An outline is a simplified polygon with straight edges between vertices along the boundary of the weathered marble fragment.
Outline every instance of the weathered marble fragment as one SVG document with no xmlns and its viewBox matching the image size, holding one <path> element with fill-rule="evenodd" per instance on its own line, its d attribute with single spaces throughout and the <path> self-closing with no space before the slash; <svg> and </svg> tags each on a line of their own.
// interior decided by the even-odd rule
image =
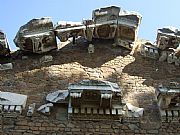
<svg viewBox="0 0 180 135">
<path fill-rule="evenodd" d="M 8 92 L 0 92 L 0 104 L 2 108 L 0 109 L 4 112 L 17 112 L 22 113 L 22 111 L 25 107 L 26 106 L 27 96 L 25 95 L 19 94 Z"/>
<path fill-rule="evenodd" d="M 51 18 L 39 18 L 37 19 L 33 19 L 31 20 L 26 24 L 20 27 L 19 31 L 18 31 L 14 40 L 14 42 L 16 45 L 16 46 L 20 48 L 20 50 L 36 53 L 42 53 L 47 52 L 53 49 L 55 49 L 57 48 L 57 44 L 52 21 Z"/>
</svg>

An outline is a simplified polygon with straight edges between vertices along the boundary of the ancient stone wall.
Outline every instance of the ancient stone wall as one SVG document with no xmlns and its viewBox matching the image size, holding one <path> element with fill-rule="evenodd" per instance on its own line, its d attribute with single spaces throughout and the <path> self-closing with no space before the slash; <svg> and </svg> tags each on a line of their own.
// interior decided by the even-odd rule
<svg viewBox="0 0 180 135">
<path fill-rule="evenodd" d="M 127 101 L 134 105 L 145 108 L 144 116 L 138 121 L 131 121 L 127 120 L 121 121 L 72 121 L 62 120 L 58 110 L 58 105 L 53 108 L 50 116 L 45 116 L 37 112 L 30 118 L 26 117 L 27 107 L 22 115 L 16 118 L 4 118 L 3 122 L 4 128 L 4 134 L 11 135 L 29 135 L 33 134 L 48 135 L 73 134 L 80 135 L 99 134 L 104 135 L 129 134 L 180 134 L 180 125 L 179 121 L 173 122 L 170 121 L 161 123 L 161 121 L 156 103 L 155 90 L 158 85 L 163 82 L 166 82 L 171 79 L 180 77 L 180 72 L 179 68 L 165 62 L 160 62 L 148 59 L 142 58 L 135 49 L 133 56 L 129 51 L 119 47 L 113 48 L 111 41 L 102 42 L 101 43 L 97 43 L 95 47 L 95 54 L 87 54 L 87 46 L 83 44 L 79 44 L 75 46 L 70 44 L 59 50 L 48 54 L 53 56 L 53 61 L 46 63 L 40 63 L 40 59 L 43 55 L 29 55 L 27 59 L 17 59 L 13 61 L 14 70 L 2 71 L 0 73 L 0 90 L 24 94 L 28 96 L 27 106 L 32 103 L 36 103 L 36 109 L 45 102 L 45 96 L 50 92 L 61 89 L 66 89 L 69 83 L 77 82 L 83 79 L 93 79 L 106 80 L 118 83 L 122 88 L 125 102 Z"/>
<path fill-rule="evenodd" d="M 119 135 L 117 134 L 126 135 L 134 135 L 132 134 L 138 135 L 143 134 L 152 135 L 156 134 L 159 135 L 167 135 L 169 134 L 174 135 L 178 135 L 180 131 L 179 123 L 163 123 L 161 128 L 157 129 L 147 129 L 141 128 L 140 124 L 138 123 L 125 123 L 127 122 L 122 123 L 117 121 L 116 122 L 106 121 L 100 121 L 102 122 L 94 121 L 61 121 L 44 118 L 39 119 L 39 117 L 30 118 L 22 117 L 21 117 L 13 121 L 16 121 L 14 122 L 8 123 L 8 126 L 5 126 L 4 132 L 8 134 L 9 135 L 57 135 L 94 135 L 92 134 L 99 135 Z"/>
</svg>

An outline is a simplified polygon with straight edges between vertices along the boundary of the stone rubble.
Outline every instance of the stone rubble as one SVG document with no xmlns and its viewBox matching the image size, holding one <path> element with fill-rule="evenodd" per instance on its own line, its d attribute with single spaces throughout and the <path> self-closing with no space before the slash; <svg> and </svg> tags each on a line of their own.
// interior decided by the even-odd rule
<svg viewBox="0 0 180 135">
<path fill-rule="evenodd" d="M 42 105 L 36 110 L 46 115 L 50 115 L 50 108 L 54 106 L 53 105 L 52 103 L 49 103 Z"/>
<path fill-rule="evenodd" d="M 89 43 L 88 52 L 89 54 L 94 53 L 94 45 L 90 44 Z"/>
<path fill-rule="evenodd" d="M 4 64 L 0 64 L 0 70 L 9 70 L 13 69 L 13 64 L 11 63 L 6 63 Z"/>
<path fill-rule="evenodd" d="M 67 100 L 68 94 L 69 96 L 68 90 L 59 90 L 48 94 L 46 97 L 46 101 L 53 103 L 60 103 L 58 102 L 62 103 L 60 102 L 65 102 L 66 98 Z"/>
<path fill-rule="evenodd" d="M 4 112 L 17 112 L 22 113 L 22 110 L 25 109 L 27 98 L 27 96 L 25 95 L 19 94 L 8 92 L 0 92 L 0 100 L 1 110 Z"/>
<path fill-rule="evenodd" d="M 158 49 L 156 46 L 149 42 L 145 42 L 147 43 L 141 45 L 141 50 L 140 51 L 141 55 L 143 55 L 145 57 L 151 58 L 156 60 L 157 59 L 159 58 L 159 54 Z"/>
<path fill-rule="evenodd" d="M 53 29 L 54 29 L 52 20 L 50 19 L 52 18 L 37 18 L 30 20 L 28 23 L 22 26 L 21 26 L 14 39 L 14 44 L 15 42 L 16 46 L 20 48 L 20 50 L 27 52 L 35 53 L 39 53 L 39 54 L 50 51 L 54 49 L 57 49 L 57 44 L 55 35 Z"/>
<path fill-rule="evenodd" d="M 53 61 L 53 57 L 50 55 L 45 55 L 41 58 L 40 58 L 39 62 L 40 60 L 40 63 L 45 63 Z"/>
<path fill-rule="evenodd" d="M 130 110 L 133 114 L 134 112 L 134 116 L 138 117 L 143 116 L 144 109 L 142 108 L 137 107 L 132 105 L 133 104 L 127 103 L 126 105 L 128 110 Z"/>
<path fill-rule="evenodd" d="M 156 44 L 154 46 L 152 43 L 148 42 L 141 44 L 141 46 L 140 53 L 145 57 L 151 58 L 157 60 L 158 58 L 160 62 L 166 61 L 170 64 L 174 63 L 177 66 L 179 66 L 180 64 L 179 47 L 180 49 L 180 34 L 179 30 L 173 27 L 167 27 L 160 29 L 158 29 L 157 38 Z"/>
<path fill-rule="evenodd" d="M 32 117 L 35 109 L 36 104 L 34 102 L 32 105 L 31 103 L 28 107 L 27 115 L 28 117 Z"/>
<path fill-rule="evenodd" d="M 10 56 L 10 51 L 9 47 L 5 33 L 1 30 L 0 31 L 0 57 L 6 57 Z"/>
</svg>

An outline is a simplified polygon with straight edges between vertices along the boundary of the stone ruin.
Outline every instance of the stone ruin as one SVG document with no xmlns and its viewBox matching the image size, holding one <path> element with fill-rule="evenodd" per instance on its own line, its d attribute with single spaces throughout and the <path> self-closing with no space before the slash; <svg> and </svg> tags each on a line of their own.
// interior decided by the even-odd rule
<svg viewBox="0 0 180 135">
<path fill-rule="evenodd" d="M 0 57 L 5 57 L 10 56 L 10 51 L 6 36 L 3 31 L 0 30 Z"/>
<path fill-rule="evenodd" d="M 118 7 L 114 6 L 109 6 L 111 7 L 108 7 L 97 9 L 92 12 L 92 19 L 88 20 L 84 20 L 83 23 L 75 23 L 69 22 L 63 23 L 65 22 L 59 22 L 55 29 L 57 37 L 62 41 L 66 41 L 69 37 L 74 37 L 73 44 L 75 41 L 75 37 L 81 36 L 85 37 L 92 47 L 92 40 L 95 39 L 114 39 L 115 43 L 115 45 L 119 45 L 131 50 L 133 46 L 133 45 L 137 38 L 138 28 L 140 24 L 142 16 L 138 14 L 138 13 L 125 11 Z"/>
<path fill-rule="evenodd" d="M 75 44 L 75 37 L 76 39 L 79 36 L 85 36 L 85 29 L 84 25 L 80 22 L 72 22 L 60 21 L 56 24 L 55 29 L 55 31 L 56 35 L 61 42 L 65 42 L 66 41 L 71 37 L 73 37 L 74 39 L 73 43 Z"/>
<path fill-rule="evenodd" d="M 158 29 L 156 43 L 154 44 L 148 42 L 144 44 L 141 45 L 141 48 L 140 53 L 145 57 L 146 57 L 158 60 L 162 62 L 162 61 L 166 61 L 171 64 L 172 63 L 173 63 L 177 66 L 179 66 L 180 64 L 180 31 L 177 29 L 173 27 L 165 27 L 161 29 Z"/>
<path fill-rule="evenodd" d="M 7 121 L 7 119 L 10 119 L 12 121 L 13 118 L 17 118 L 20 114 L 21 115 L 23 110 L 25 110 L 27 100 L 27 96 L 26 95 L 18 94 L 10 92 L 1 92 L 0 90 L 0 118 L 1 126 L 0 128 L 2 132 L 0 132 L 3 135 L 4 127 L 4 126 Z"/>
<path fill-rule="evenodd" d="M 134 121 L 132 120 L 139 121 L 143 115 L 144 109 L 134 106 L 129 103 L 125 103 L 122 98 L 122 93 L 121 89 L 118 84 L 106 81 L 92 80 L 83 80 L 73 84 L 69 84 L 68 90 L 60 90 L 47 94 L 46 99 L 47 103 L 40 106 L 37 111 L 45 115 L 51 115 L 51 109 L 53 109 L 55 104 L 59 104 L 60 106 L 65 104 L 67 111 L 67 119 L 74 120 L 116 120 L 120 121 L 127 120 Z M 8 92 L 0 92 L 0 111 L 3 117 L 16 117 L 17 115 L 22 113 L 26 106 L 27 96 L 25 95 Z M 27 112 L 27 116 L 32 118 L 35 111 L 36 103 L 28 105 Z"/>
<path fill-rule="evenodd" d="M 90 119 L 94 119 L 93 118 L 89 116 L 93 114 L 98 116 L 99 118 L 104 115 L 107 115 L 106 119 L 107 118 L 112 114 L 112 115 L 122 117 L 125 112 L 124 108 L 125 104 L 122 103 L 122 94 L 121 90 L 118 86 L 117 84 L 112 83 L 103 81 L 91 80 L 84 80 L 80 82 L 75 84 L 70 84 L 68 88 L 70 96 L 68 108 L 68 111 L 69 117 L 81 117 L 85 115 L 87 120 L 90 117 Z"/>
<path fill-rule="evenodd" d="M 141 47 L 140 51 L 141 55 L 144 55 L 142 56 L 146 57 L 157 60 L 158 58 L 159 60 L 159 55 L 158 48 L 155 46 L 157 45 L 155 45 L 150 42 L 145 42 L 145 43 L 141 45 Z"/>
<path fill-rule="evenodd" d="M 121 9 L 120 7 L 112 6 L 108 7 L 97 9 L 92 12 L 92 19 L 85 20 L 81 23 L 77 22 L 63 22 L 61 21 L 54 27 L 52 20 L 48 17 L 44 18 L 38 18 L 30 20 L 29 22 L 22 26 L 20 28 L 15 37 L 14 41 L 15 45 L 25 52 L 37 53 L 39 54 L 47 52 L 57 48 L 57 44 L 56 35 L 60 41 L 63 42 L 67 41 L 70 37 L 73 37 L 73 44 L 75 44 L 76 38 L 80 36 L 85 38 L 90 46 L 88 52 L 93 54 L 94 50 L 94 45 L 92 45 L 93 39 L 112 39 L 115 41 L 114 45 L 119 45 L 131 50 L 137 38 L 138 29 L 142 18 L 138 13 L 126 11 Z M 8 54 L 7 49 L 10 50 L 6 46 L 8 45 L 4 33 L 0 32 L 2 39 L 6 42 L 2 42 L 0 47 L 0 56 L 2 52 L 3 57 Z"/>
<path fill-rule="evenodd" d="M 122 98 L 122 93 L 121 89 L 118 84 L 106 81 L 92 80 L 83 80 L 73 84 L 69 84 L 68 90 L 60 90 L 49 93 L 46 97 L 47 103 L 40 106 L 37 111 L 45 115 L 51 115 L 51 111 L 55 106 L 53 105 L 57 104 L 61 105 L 65 105 L 67 110 L 67 119 L 76 120 L 114 120 L 123 121 L 124 119 L 129 120 L 134 120 L 139 121 L 145 109 L 134 106 L 129 103 L 125 103 Z M 27 97 L 26 95 L 19 94 L 8 92 L 0 92 L 0 110 L 3 116 L 5 117 L 9 116 L 13 117 L 17 115 L 17 114 L 21 114 L 26 105 Z M 35 112 L 36 103 L 28 105 L 27 114 L 28 117 L 33 117 L 33 113 Z"/>
<path fill-rule="evenodd" d="M 122 92 L 122 88 L 118 86 L 118 84 L 106 81 L 92 80 L 83 80 L 73 84 L 69 84 L 68 90 L 60 90 L 47 94 L 46 99 L 47 103 L 40 106 L 37 111 L 45 115 L 51 115 L 51 109 L 55 107 L 53 104 L 65 104 L 68 113 L 66 119 L 77 120 L 102 120 L 135 121 L 139 121 L 143 115 L 144 109 L 132 105 L 132 104 L 124 102 L 122 98 L 123 96 Z M 26 105 L 27 97 L 26 95 L 19 94 L 8 92 L 0 92 L 0 109 L 4 116 L 12 117 L 16 115 L 13 114 L 21 114 Z M 28 105 L 27 114 L 28 117 L 32 117 L 35 110 L 36 103 Z"/>
<path fill-rule="evenodd" d="M 172 48 L 176 49 L 179 45 L 180 41 L 180 32 L 177 28 L 171 27 L 165 27 L 161 29 L 158 29 L 157 36 L 157 45 L 159 49 L 164 50 L 169 50 L 167 49 Z"/>
<path fill-rule="evenodd" d="M 180 80 L 179 78 L 175 78 L 177 79 L 172 80 L 168 83 L 160 85 L 157 89 L 156 93 L 159 107 L 160 107 L 160 113 L 163 120 L 167 120 L 167 119 L 176 121 L 180 120 L 180 89 Z"/>
<path fill-rule="evenodd" d="M 126 11 L 120 8 L 115 6 L 110 6 L 112 7 L 107 7 L 94 10 L 92 14 L 92 20 L 96 26 L 95 27 L 92 33 L 93 33 L 93 38 L 110 39 L 114 39 L 115 43 L 115 45 L 119 45 L 131 50 L 133 46 L 133 44 L 136 40 L 139 26 L 142 18 L 140 14 L 133 12 Z"/>
<path fill-rule="evenodd" d="M 23 109 L 25 109 L 27 98 L 27 96 L 25 95 L 19 94 L 8 92 L 0 92 L 0 112 L 4 115 L 11 115 L 15 113 L 20 114 L 22 113 Z"/>
<path fill-rule="evenodd" d="M 158 29 L 156 45 L 149 42 L 147 42 L 141 45 L 140 53 L 145 57 L 161 61 L 161 62 L 166 61 L 170 64 L 173 63 L 177 66 L 179 66 L 180 64 L 180 57 L 179 53 L 180 43 L 180 34 L 179 30 L 173 27 L 164 27 L 166 28 Z M 156 94 L 158 102 L 158 104 L 160 108 L 160 113 L 163 121 L 164 120 L 172 120 L 177 121 L 179 120 L 180 112 L 180 79 L 176 78 L 176 79 L 169 82 L 170 83 L 160 85 L 157 89 Z"/>
<path fill-rule="evenodd" d="M 84 20 L 83 23 L 75 22 L 60 22 L 54 27 L 51 19 L 47 18 L 33 19 L 26 24 L 21 26 L 14 40 L 16 46 L 20 48 L 20 50 L 33 52 L 34 53 L 43 53 L 57 48 L 56 36 L 63 42 L 68 40 L 68 38 L 73 37 L 73 43 L 75 43 L 75 39 L 79 36 L 85 37 L 90 44 L 88 49 L 89 53 L 94 53 L 94 45 L 91 44 L 93 38 L 104 39 L 114 39 L 116 45 L 122 46 L 128 49 L 132 49 L 132 44 L 136 41 L 137 37 L 138 29 L 142 17 L 138 13 L 126 11 L 119 7 L 113 6 L 109 6 L 111 7 L 106 7 L 98 9 L 93 10 L 92 15 L 92 19 L 88 20 Z M 157 39 L 156 44 L 152 44 L 151 42 L 147 42 L 141 45 L 140 53 L 144 56 L 161 61 L 167 60 L 169 64 L 170 63 L 175 63 L 176 66 L 180 64 L 179 52 L 180 34 L 179 30 L 173 27 L 166 27 L 158 30 L 157 35 Z M 7 55 L 8 49 L 8 44 L 4 33 L 1 30 L 0 34 L 1 52 L 2 55 Z M 12 64 L 10 64 L 7 69 L 12 69 Z M 48 61 L 52 61 L 52 57 L 51 60 L 42 60 L 39 62 Z M 4 70 L 4 65 L 0 65 L 2 70 Z M 7 66 L 5 64 L 5 70 Z M 73 100 L 75 99 L 70 96 Z"/>
<path fill-rule="evenodd" d="M 180 49 L 179 51 L 180 45 L 180 31 L 177 29 L 173 27 L 164 27 L 166 28 L 158 29 L 157 40 L 157 45 L 160 50 L 161 55 L 159 59 L 161 61 L 166 61 L 171 64 L 172 63 L 173 63 L 177 66 L 179 66 L 180 64 L 180 57 L 179 59 L 180 55 L 179 56 Z"/>
<path fill-rule="evenodd" d="M 137 38 L 138 27 L 141 21 L 141 16 L 137 13 L 125 11 L 118 7 L 112 6 L 94 10 L 93 12 L 92 19 L 86 20 L 82 23 L 66 22 L 60 22 L 54 27 L 50 18 L 34 19 L 21 27 L 18 32 L 14 40 L 15 44 L 23 51 L 27 51 L 35 53 L 43 53 L 57 48 L 56 36 L 63 42 L 68 40 L 72 36 L 74 44 L 76 38 L 80 36 L 85 37 L 89 44 L 88 53 L 94 53 L 94 46 L 92 43 L 92 39 L 112 39 L 115 41 L 115 45 L 119 45 L 131 50 Z M 46 115 L 51 115 L 51 111 L 55 108 L 57 104 L 66 106 L 68 119 L 71 120 L 92 120 L 129 121 L 139 121 L 144 114 L 144 109 L 132 105 L 123 101 L 122 88 L 115 83 L 105 81 L 93 80 L 83 80 L 77 83 L 70 84 L 67 90 L 60 90 L 49 93 L 46 97 L 46 103 L 42 105 L 37 109 L 36 108 L 36 103 L 30 104 L 27 110 L 27 117 L 33 117 L 35 110 Z M 174 63 L 178 66 L 180 63 L 180 59 L 179 42 L 180 44 L 179 30 L 171 27 L 169 28 L 163 28 L 158 30 L 156 43 L 147 42 L 141 45 L 140 53 L 146 57 L 161 61 L 166 61 L 169 63 Z M 158 108 L 158 112 L 160 109 L 161 119 L 165 121 L 169 120 L 174 121 L 180 121 L 180 80 L 176 79 L 167 84 L 163 84 L 157 88 L 156 94 L 159 107 Z M 22 111 L 25 107 L 27 96 L 8 92 L 0 92 L 0 109 L 2 114 L 8 117 L 15 113 L 22 114 Z M 0 53 L 5 54 L 3 49 L 8 45 L 4 35 L 1 32 L 3 38 L 0 43 L 1 47 Z M 48 55 L 41 58 L 39 63 L 44 63 L 53 61 L 53 57 Z M 4 66 L 0 65 L 0 70 L 6 69 L 12 69 L 12 65 L 8 64 Z M 5 44 L 1 45 L 3 40 Z"/>
<path fill-rule="evenodd" d="M 13 68 L 13 64 L 8 62 L 10 62 L 10 60 L 11 56 L 9 47 L 8 42 L 6 36 L 4 32 L 0 30 L 0 60 L 1 58 L 0 63 L 0 71 L 3 70 L 8 70 Z"/>
<path fill-rule="evenodd" d="M 2 63 L 4 64 L 0 64 L 0 71 L 3 70 L 8 70 L 13 69 L 13 64 L 11 63 Z"/>
<path fill-rule="evenodd" d="M 123 120 L 124 118 L 129 119 L 139 119 L 143 114 L 143 108 L 139 108 L 132 105 L 128 103 L 127 104 L 123 102 L 122 97 L 122 92 L 120 87 L 115 83 L 110 82 L 106 81 L 92 80 L 83 80 L 81 81 L 73 84 L 69 84 L 68 89 L 69 90 L 59 90 L 48 94 L 46 98 L 46 102 L 47 101 L 54 104 L 67 104 L 68 119 L 75 120 L 109 120 L 107 119 L 114 120 Z M 42 113 L 51 115 L 50 114 L 50 109 L 49 111 L 45 113 L 44 111 L 45 109 L 41 111 L 40 109 L 38 110 L 42 112 Z M 40 108 L 45 107 L 50 103 L 47 104 L 40 107 Z"/>
<path fill-rule="evenodd" d="M 92 14 L 92 21 L 97 25 L 94 29 L 94 32 L 93 37 L 95 38 L 110 39 L 114 39 L 116 34 L 116 30 L 117 28 L 118 22 L 117 22 L 118 20 L 120 9 L 121 8 L 113 6 L 111 7 L 107 7 L 94 10 Z"/>
<path fill-rule="evenodd" d="M 53 28 L 53 23 L 51 19 L 52 18 L 42 18 L 38 19 L 33 19 L 26 24 L 20 27 L 20 28 L 14 40 L 14 42 L 16 45 L 16 46 L 20 48 L 20 50 L 26 51 L 29 52 L 38 53 L 42 53 L 47 52 L 53 49 L 57 49 L 57 45 L 56 38 Z"/>
</svg>

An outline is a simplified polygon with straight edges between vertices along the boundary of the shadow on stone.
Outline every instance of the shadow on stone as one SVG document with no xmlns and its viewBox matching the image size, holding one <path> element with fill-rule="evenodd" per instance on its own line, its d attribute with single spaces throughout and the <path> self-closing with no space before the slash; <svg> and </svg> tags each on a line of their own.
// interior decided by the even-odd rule
<svg viewBox="0 0 180 135">
<path fill-rule="evenodd" d="M 130 51 L 122 47 L 116 46 L 118 47 L 113 47 L 112 45 L 114 41 L 110 40 L 96 40 L 95 42 L 94 40 L 95 51 L 93 54 L 89 54 L 88 51 L 88 45 L 86 42 L 80 41 L 75 45 L 74 46 L 71 42 L 66 45 L 60 49 L 58 50 L 54 50 L 50 52 L 43 54 L 45 55 L 49 55 L 53 56 L 53 60 L 52 62 L 44 63 L 40 63 L 40 58 L 44 56 L 41 54 L 34 54 L 28 53 L 24 54 L 20 53 L 19 55 L 14 53 L 14 56 L 20 59 L 15 60 L 14 61 L 15 65 L 14 70 L 18 72 L 21 71 L 26 71 L 35 69 L 39 69 L 43 67 L 47 67 L 53 65 L 59 65 L 66 64 L 74 62 L 77 62 L 83 66 L 93 68 L 99 67 L 105 63 L 117 57 L 118 56 L 123 56 L 123 57 L 129 54 L 131 52 Z M 24 55 L 27 55 L 28 58 L 24 60 L 23 60 L 20 58 Z M 77 40 L 81 40 L 83 39 L 79 39 Z M 31 63 L 29 64 L 26 63 Z"/>
<path fill-rule="evenodd" d="M 146 58 L 144 58 L 139 54 L 138 53 L 134 55 L 135 59 L 135 61 L 129 64 L 124 67 L 123 72 L 133 76 L 136 76 L 144 78 L 146 80 L 142 83 L 145 85 L 150 86 L 157 87 L 158 84 L 166 81 L 170 79 L 175 78 L 180 75 L 180 68 L 173 65 L 166 62 L 161 62 L 153 60 Z"/>
</svg>

